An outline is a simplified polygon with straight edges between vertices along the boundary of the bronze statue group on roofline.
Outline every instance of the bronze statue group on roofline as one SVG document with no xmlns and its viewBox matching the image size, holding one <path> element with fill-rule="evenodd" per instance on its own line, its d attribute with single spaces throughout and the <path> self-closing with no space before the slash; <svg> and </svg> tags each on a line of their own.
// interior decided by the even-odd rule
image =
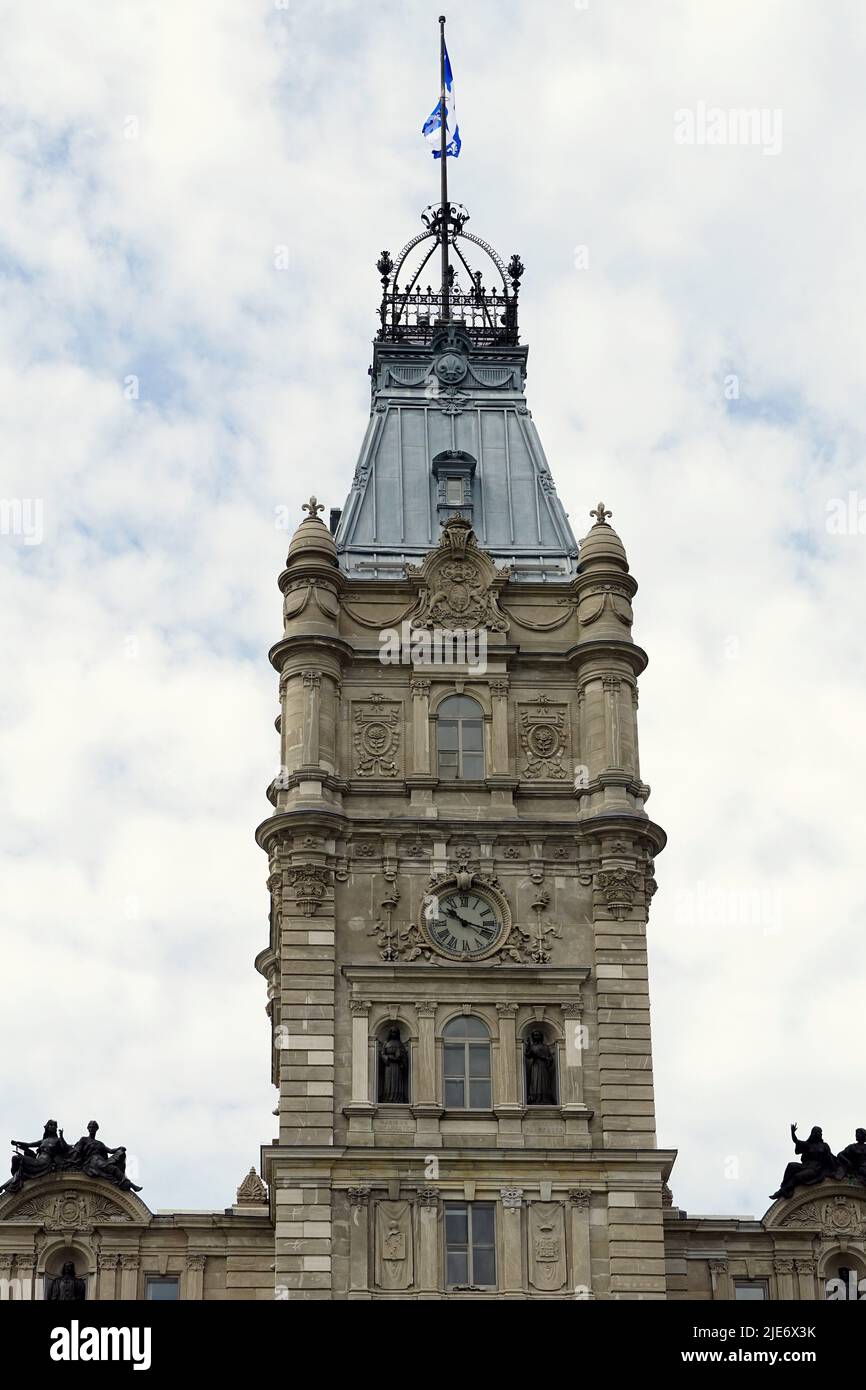
<svg viewBox="0 0 866 1390">
<path fill-rule="evenodd" d="M 779 1190 L 770 1195 L 774 1199 L 789 1199 L 797 1186 L 812 1186 L 824 1180 L 854 1180 L 866 1185 L 866 1129 L 858 1128 L 855 1133 L 855 1141 L 835 1155 L 823 1138 L 823 1131 L 819 1126 L 814 1126 L 805 1140 L 798 1138 L 796 1121 L 791 1126 L 791 1137 L 799 1160 L 787 1164 Z"/>
<path fill-rule="evenodd" d="M 58 1173 L 79 1172 L 91 1178 L 109 1182 L 124 1190 L 141 1191 L 126 1175 L 126 1149 L 122 1146 L 110 1148 L 96 1137 L 99 1126 L 94 1119 L 87 1124 L 87 1133 L 73 1145 L 68 1144 L 54 1119 L 45 1123 L 42 1139 L 33 1141 L 10 1141 L 17 1152 L 11 1157 L 11 1178 L 0 1186 L 0 1194 L 17 1192 L 26 1180 Z"/>
</svg>

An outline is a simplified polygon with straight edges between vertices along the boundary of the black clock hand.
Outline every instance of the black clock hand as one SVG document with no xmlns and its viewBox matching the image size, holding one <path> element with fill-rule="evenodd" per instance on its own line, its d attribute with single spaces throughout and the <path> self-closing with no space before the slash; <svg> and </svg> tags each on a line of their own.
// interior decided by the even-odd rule
<svg viewBox="0 0 866 1390">
<path fill-rule="evenodd" d="M 462 917 L 451 909 L 445 908 L 446 914 L 455 918 L 460 922 L 463 927 L 475 930 L 477 930 L 476 924 L 470 922 Z"/>
</svg>

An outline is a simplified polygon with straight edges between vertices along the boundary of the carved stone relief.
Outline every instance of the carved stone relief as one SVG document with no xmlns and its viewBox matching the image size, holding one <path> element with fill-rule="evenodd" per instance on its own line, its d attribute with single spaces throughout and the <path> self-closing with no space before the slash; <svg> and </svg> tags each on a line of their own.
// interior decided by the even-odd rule
<svg viewBox="0 0 866 1390">
<path fill-rule="evenodd" d="M 534 1202 L 529 1205 L 529 1274 L 532 1285 L 541 1291 L 550 1292 L 558 1290 L 565 1284 L 566 1276 L 564 1212 L 561 1203 L 550 1203 Z"/>
<path fill-rule="evenodd" d="M 389 703 L 381 696 L 373 696 L 370 700 L 353 702 L 353 739 L 355 754 L 353 775 L 360 778 L 396 778 L 399 774 L 399 759 L 401 724 L 401 707 L 399 703 Z"/>
<path fill-rule="evenodd" d="M 410 1203 L 404 1201 L 381 1201 L 376 1204 L 375 1223 L 375 1271 L 376 1283 L 381 1289 L 402 1290 L 410 1288 L 414 1279 L 411 1213 Z"/>
<path fill-rule="evenodd" d="M 569 736 L 567 704 L 551 704 L 547 697 L 540 697 L 535 703 L 519 705 L 519 736 L 525 759 L 521 772 L 522 777 L 529 780 L 566 779 L 570 765 L 568 754 Z"/>
</svg>

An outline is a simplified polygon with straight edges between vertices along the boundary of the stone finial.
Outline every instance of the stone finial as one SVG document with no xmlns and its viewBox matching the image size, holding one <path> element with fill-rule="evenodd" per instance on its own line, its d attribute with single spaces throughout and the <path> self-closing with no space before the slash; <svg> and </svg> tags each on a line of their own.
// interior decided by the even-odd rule
<svg viewBox="0 0 866 1390">
<path fill-rule="evenodd" d="M 256 1172 L 255 1168 L 251 1167 L 248 1173 L 237 1188 L 236 1201 L 237 1205 L 259 1205 L 266 1204 L 268 1199 L 267 1188 Z"/>
<path fill-rule="evenodd" d="M 313 519 L 318 520 L 318 513 L 324 511 L 324 504 L 320 504 L 313 494 L 307 503 L 303 504 L 302 510 L 309 513 L 309 519 Z"/>
<path fill-rule="evenodd" d="M 607 525 L 607 518 L 612 517 L 612 511 L 605 508 L 604 503 L 600 501 L 596 509 L 589 512 L 590 516 L 595 517 L 597 525 Z"/>
</svg>

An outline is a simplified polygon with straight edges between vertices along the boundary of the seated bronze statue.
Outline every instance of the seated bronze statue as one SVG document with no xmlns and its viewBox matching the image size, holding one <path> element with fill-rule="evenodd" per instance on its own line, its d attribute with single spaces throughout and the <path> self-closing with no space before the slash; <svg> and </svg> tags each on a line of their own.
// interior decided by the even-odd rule
<svg viewBox="0 0 866 1390">
<path fill-rule="evenodd" d="M 855 1178 L 866 1185 L 866 1129 L 858 1128 L 855 1132 L 855 1141 L 844 1148 L 837 1156 L 840 1177 Z"/>
<path fill-rule="evenodd" d="M 63 1132 L 54 1119 L 45 1123 L 42 1139 L 34 1141 L 10 1141 L 17 1151 L 11 1158 L 11 1178 L 0 1187 L 0 1191 L 16 1192 L 26 1179 L 40 1176 L 61 1169 L 71 1151 L 63 1136 Z"/>
<path fill-rule="evenodd" d="M 771 1195 L 771 1199 L 790 1198 L 796 1187 L 812 1185 L 834 1176 L 837 1168 L 837 1159 L 823 1139 L 821 1127 L 814 1126 L 806 1140 L 799 1139 L 796 1134 L 797 1126 L 796 1122 L 791 1125 L 791 1134 L 796 1154 L 801 1155 L 800 1162 L 792 1162 L 787 1165 L 778 1191 Z"/>
</svg>

